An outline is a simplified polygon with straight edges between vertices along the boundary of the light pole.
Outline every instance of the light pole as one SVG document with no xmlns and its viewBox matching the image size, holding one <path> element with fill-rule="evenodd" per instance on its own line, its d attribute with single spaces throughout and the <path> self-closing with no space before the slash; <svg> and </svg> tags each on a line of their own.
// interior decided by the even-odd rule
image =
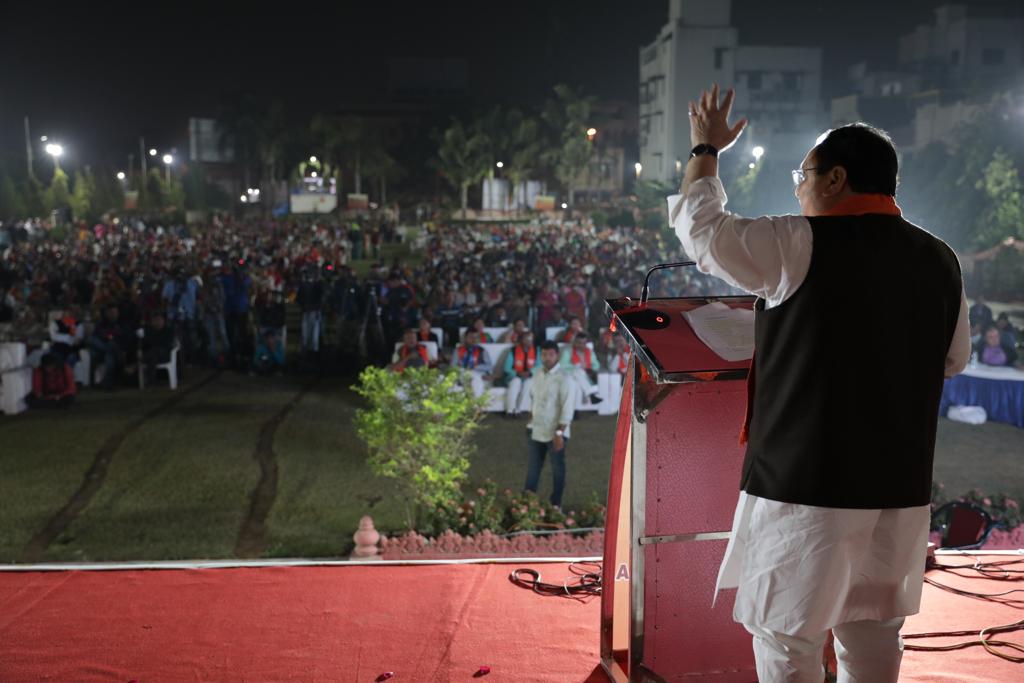
<svg viewBox="0 0 1024 683">
<path fill-rule="evenodd" d="M 53 157 L 55 175 L 60 169 L 59 162 L 59 158 L 63 153 L 63 149 L 61 145 L 54 143 L 50 143 L 45 146 L 45 151 Z"/>
<path fill-rule="evenodd" d="M 166 183 L 170 186 L 171 178 L 171 165 L 173 162 L 173 156 L 170 154 L 164 154 L 162 158 L 165 165 L 166 175 Z"/>
</svg>

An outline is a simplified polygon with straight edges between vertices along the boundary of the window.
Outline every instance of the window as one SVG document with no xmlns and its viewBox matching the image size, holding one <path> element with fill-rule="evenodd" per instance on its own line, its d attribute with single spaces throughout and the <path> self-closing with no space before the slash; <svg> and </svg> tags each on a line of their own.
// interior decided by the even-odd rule
<svg viewBox="0 0 1024 683">
<path fill-rule="evenodd" d="M 986 48 L 982 50 L 981 61 L 983 65 L 989 66 L 1000 65 L 1004 63 L 1005 59 L 1005 54 L 1003 48 Z"/>
<path fill-rule="evenodd" d="M 723 47 L 715 47 L 714 50 L 714 69 L 722 69 L 724 62 L 724 56 L 728 49 Z"/>
<path fill-rule="evenodd" d="M 802 78 L 801 79 L 802 74 L 798 72 L 783 72 L 783 90 L 791 92 L 799 91 L 800 89 Z"/>
</svg>

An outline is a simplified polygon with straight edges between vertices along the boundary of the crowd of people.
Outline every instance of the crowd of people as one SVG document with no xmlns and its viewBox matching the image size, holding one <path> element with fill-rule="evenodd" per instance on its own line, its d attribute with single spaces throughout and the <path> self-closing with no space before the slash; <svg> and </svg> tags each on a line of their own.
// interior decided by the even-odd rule
<svg viewBox="0 0 1024 683">
<path fill-rule="evenodd" d="M 368 362 L 458 364 L 490 376 L 505 375 L 505 385 L 515 385 L 518 357 L 483 359 L 478 344 L 487 341 L 516 342 L 525 331 L 541 342 L 548 327 L 567 327 L 563 342 L 592 342 L 581 351 L 567 350 L 568 356 L 587 359 L 578 383 L 593 396 L 591 371 L 615 362 L 616 341 L 608 331 L 603 299 L 638 293 L 647 267 L 681 257 L 676 240 L 656 232 L 595 226 L 587 218 L 473 226 L 426 223 L 418 233 L 406 259 L 380 260 L 381 246 L 401 239 L 393 223 L 334 219 L 214 219 L 201 226 L 169 225 L 138 220 L 82 225 L 58 233 L 31 223 L 5 227 L 0 245 L 0 336 L 38 350 L 36 366 L 57 367 L 55 360 L 73 367 L 87 349 L 100 386 L 112 389 L 141 373 L 149 375 L 175 351 L 186 366 L 203 364 L 256 373 L 273 373 L 285 370 L 288 328 L 295 334 L 292 365 L 309 371 Z M 691 269 L 659 272 L 652 281 L 653 296 L 736 293 Z M 432 336 L 431 327 L 444 330 L 436 359 L 395 357 L 408 331 Z M 481 338 L 485 328 L 511 328 L 504 340 Z M 470 328 L 469 339 L 459 335 L 462 327 Z"/>
</svg>

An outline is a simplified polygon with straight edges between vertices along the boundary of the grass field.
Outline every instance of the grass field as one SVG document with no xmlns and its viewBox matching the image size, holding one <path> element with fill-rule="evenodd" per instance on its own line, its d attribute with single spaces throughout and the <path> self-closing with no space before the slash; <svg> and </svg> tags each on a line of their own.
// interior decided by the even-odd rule
<svg viewBox="0 0 1024 683">
<path fill-rule="evenodd" d="M 163 388 L 140 392 L 131 388 L 110 393 L 84 390 L 77 405 L 65 412 L 0 417 L 0 562 L 225 558 L 246 555 L 274 557 L 335 557 L 348 554 L 360 516 L 370 513 L 381 530 L 401 529 L 402 509 L 394 485 L 373 476 L 365 464 L 365 450 L 350 426 L 359 400 L 348 388 L 349 380 L 300 376 L 259 378 L 227 372 L 215 374 L 196 370 L 175 393 Z M 1024 431 L 1000 423 L 973 427 L 940 420 L 935 476 L 954 495 L 977 486 L 988 492 L 1004 491 L 1024 498 Z M 568 484 L 564 501 L 567 508 L 582 507 L 594 493 L 605 496 L 615 419 L 587 414 L 577 420 L 568 449 Z M 490 415 L 483 421 L 471 470 L 471 486 L 490 477 L 502 487 L 520 489 L 526 472 L 526 422 Z M 276 487 L 264 519 L 246 534 L 241 531 L 261 476 L 261 440 L 277 468 Z M 86 505 L 49 536 L 45 532 L 57 513 L 75 497 L 85 481 L 94 490 Z M 545 469 L 540 495 L 550 493 L 550 472 Z M 101 476 L 91 477 L 99 455 L 104 462 Z"/>
</svg>

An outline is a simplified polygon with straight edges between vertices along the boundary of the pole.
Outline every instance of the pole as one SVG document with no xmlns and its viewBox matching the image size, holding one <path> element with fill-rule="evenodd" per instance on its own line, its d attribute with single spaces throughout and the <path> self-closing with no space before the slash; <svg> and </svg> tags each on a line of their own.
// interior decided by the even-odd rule
<svg viewBox="0 0 1024 683">
<path fill-rule="evenodd" d="M 169 163 L 165 163 L 166 174 L 165 175 L 166 183 L 169 187 L 171 180 L 171 170 L 170 165 Z"/>
<path fill-rule="evenodd" d="M 34 180 L 33 165 L 33 156 L 30 132 L 29 116 L 24 116 L 24 125 L 26 149 L 28 178 Z"/>
<path fill-rule="evenodd" d="M 134 155 L 131 153 L 129 153 L 128 158 L 129 162 L 128 166 L 128 170 L 126 180 L 126 186 L 131 187 L 131 176 L 133 172 Z"/>
<path fill-rule="evenodd" d="M 144 137 L 140 136 L 139 140 L 140 152 L 140 162 L 142 177 L 140 187 L 145 188 L 146 184 L 147 169 L 146 166 L 146 151 Z"/>
</svg>

